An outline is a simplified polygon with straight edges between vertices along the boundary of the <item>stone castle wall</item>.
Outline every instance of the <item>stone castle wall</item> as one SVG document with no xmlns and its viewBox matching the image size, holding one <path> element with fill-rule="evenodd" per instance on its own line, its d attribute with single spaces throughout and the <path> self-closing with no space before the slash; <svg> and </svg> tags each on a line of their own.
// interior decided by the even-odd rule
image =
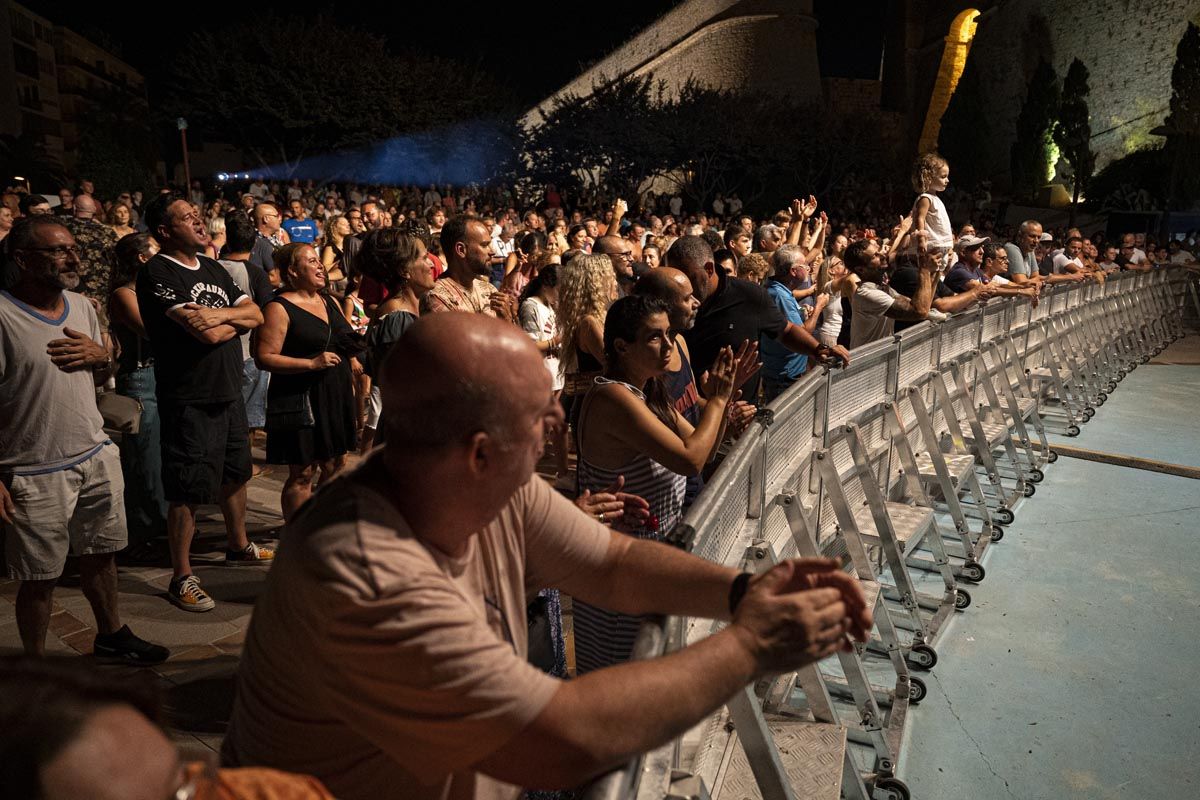
<svg viewBox="0 0 1200 800">
<path fill-rule="evenodd" d="M 1061 81 L 1073 59 L 1079 57 L 1089 70 L 1091 125 L 1098 169 L 1141 146 L 1162 141 L 1148 133 L 1166 118 L 1171 94 L 1171 74 L 1177 46 L 1190 21 L 1200 22 L 1200 0 L 1007 0 L 981 15 L 970 55 L 974 67 L 980 69 L 983 85 L 990 88 L 991 106 L 996 115 L 980 134 L 987 138 L 992 159 L 989 169 L 996 174 L 1008 174 L 1009 148 L 1015 136 L 1015 123 L 1039 54 L 1047 55 Z"/>
<path fill-rule="evenodd" d="M 568 94 L 587 96 L 597 84 L 630 75 L 641 76 L 651 73 L 667 82 L 668 91 L 676 91 L 692 78 L 710 88 L 760 90 L 813 100 L 820 99 L 821 87 L 811 0 L 688 0 L 671 11 L 527 113 L 525 123 L 536 124 L 555 99 Z"/>
</svg>

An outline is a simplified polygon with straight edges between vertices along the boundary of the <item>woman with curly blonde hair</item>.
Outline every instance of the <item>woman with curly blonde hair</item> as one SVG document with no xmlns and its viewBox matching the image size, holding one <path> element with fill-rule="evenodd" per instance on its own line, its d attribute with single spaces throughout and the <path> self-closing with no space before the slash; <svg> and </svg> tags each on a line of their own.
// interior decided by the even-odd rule
<svg viewBox="0 0 1200 800">
<path fill-rule="evenodd" d="M 591 387 L 595 377 L 601 374 L 605 363 L 603 332 L 608 308 L 617 299 L 617 285 L 611 259 L 603 254 L 579 254 L 560 269 L 558 277 L 558 300 L 557 317 L 561 338 L 560 372 L 565 376 L 563 398 L 573 430 L 577 419 L 579 405 L 574 398 L 583 396 Z"/>
</svg>

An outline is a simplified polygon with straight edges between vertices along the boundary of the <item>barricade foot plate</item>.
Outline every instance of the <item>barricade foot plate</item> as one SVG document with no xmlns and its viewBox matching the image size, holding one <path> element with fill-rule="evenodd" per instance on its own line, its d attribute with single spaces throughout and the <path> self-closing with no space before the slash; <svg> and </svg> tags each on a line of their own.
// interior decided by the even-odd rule
<svg viewBox="0 0 1200 800">
<path fill-rule="evenodd" d="M 992 448 L 1001 443 L 1009 434 L 1009 429 L 1007 425 L 1003 423 L 982 422 L 981 426 L 989 448 Z M 975 437 L 968 431 L 964 431 L 964 440 L 970 443 L 975 443 Z"/>
<path fill-rule="evenodd" d="M 923 532 L 934 524 L 934 517 L 932 509 L 912 506 L 903 503 L 887 502 L 886 507 L 892 526 L 904 555 L 910 554 L 909 541 L 915 546 Z M 871 544 L 879 543 L 878 532 L 870 506 L 864 505 L 857 509 L 854 514 L 855 522 L 865 541 Z"/>
<path fill-rule="evenodd" d="M 975 471 L 976 458 L 969 454 L 943 454 L 952 484 L 958 487 L 965 485 L 969 476 Z M 915 459 L 919 477 L 924 481 L 935 481 L 937 477 L 931 455 L 926 452 L 921 452 Z"/>
<path fill-rule="evenodd" d="M 767 722 L 795 797 L 816 800 L 837 800 L 840 795 L 847 742 L 847 729 L 837 725 L 792 720 L 783 717 L 767 716 Z M 761 795 L 746 755 L 738 738 L 734 736 L 730 738 L 725 760 L 711 793 L 712 800 L 761 800 Z"/>
</svg>

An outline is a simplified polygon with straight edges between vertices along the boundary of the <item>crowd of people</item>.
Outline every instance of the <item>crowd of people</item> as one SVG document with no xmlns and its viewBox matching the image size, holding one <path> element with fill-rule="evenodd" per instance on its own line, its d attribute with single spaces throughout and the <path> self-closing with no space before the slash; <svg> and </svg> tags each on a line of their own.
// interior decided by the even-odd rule
<svg viewBox="0 0 1200 800">
<path fill-rule="evenodd" d="M 144 666 L 168 659 L 168 649 L 142 639 L 120 621 L 116 554 L 172 566 L 168 599 L 188 613 L 216 608 L 189 559 L 199 505 L 218 504 L 226 527 L 228 566 L 271 566 L 248 633 L 223 761 L 314 776 L 338 797 L 507 797 L 516 787 L 566 788 L 682 732 L 755 677 L 812 662 L 865 635 L 872 621 L 857 585 L 834 561 L 798 558 L 755 577 L 707 563 L 664 544 L 730 441 L 806 372 L 848 364 L 858 347 L 1001 296 L 1036 304 L 1045 286 L 1194 261 L 1197 240 L 1048 230 L 1032 219 L 1013 230 L 951 217 L 944 200 L 951 166 L 931 153 L 916 162 L 912 210 L 887 230 L 830 217 L 811 194 L 762 220 L 746 213 L 735 195 L 694 210 L 672 195 L 576 204 L 552 185 L 526 206 L 503 188 L 358 186 L 255 180 L 248 185 L 103 195 L 87 180 L 52 197 L 9 189 L 0 208 L 4 260 L 0 344 L 0 513 L 8 575 L 18 581 L 17 622 L 27 655 L 44 656 L 54 589 L 69 555 L 78 556 L 82 588 L 96 617 L 95 655 Z M 56 736 L 60 748 L 23 759 L 26 785 L 49 786 L 71 769 L 71 744 L 137 706 L 78 685 L 58 692 L 75 709 Z M 732 620 L 722 633 L 649 664 L 627 663 L 642 613 L 670 613 Z M 279 509 L 284 525 L 278 552 L 246 536 L 247 484 L 260 469 L 286 469 Z M 572 596 L 576 677 L 567 680 L 558 591 Z M 0 727 L 9 729 L 41 711 L 4 687 Z M 125 726 L 131 746 L 160 747 L 154 727 Z M 1 680 L 53 694 L 24 667 Z M 164 761 L 168 782 L 197 781 L 196 773 Z M 553 452 L 553 481 L 534 474 L 546 446 Z M 327 797 L 315 780 L 304 796 Z"/>
</svg>

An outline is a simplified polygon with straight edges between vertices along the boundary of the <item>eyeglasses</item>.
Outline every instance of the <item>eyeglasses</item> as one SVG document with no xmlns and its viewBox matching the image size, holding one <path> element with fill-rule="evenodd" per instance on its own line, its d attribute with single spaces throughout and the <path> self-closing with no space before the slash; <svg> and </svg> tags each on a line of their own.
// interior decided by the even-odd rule
<svg viewBox="0 0 1200 800">
<path fill-rule="evenodd" d="M 81 252 L 79 246 L 56 246 L 54 247 L 37 247 L 19 248 L 25 251 L 32 251 L 49 253 L 53 259 L 58 260 L 64 259 L 69 255 L 78 258 Z"/>
</svg>

